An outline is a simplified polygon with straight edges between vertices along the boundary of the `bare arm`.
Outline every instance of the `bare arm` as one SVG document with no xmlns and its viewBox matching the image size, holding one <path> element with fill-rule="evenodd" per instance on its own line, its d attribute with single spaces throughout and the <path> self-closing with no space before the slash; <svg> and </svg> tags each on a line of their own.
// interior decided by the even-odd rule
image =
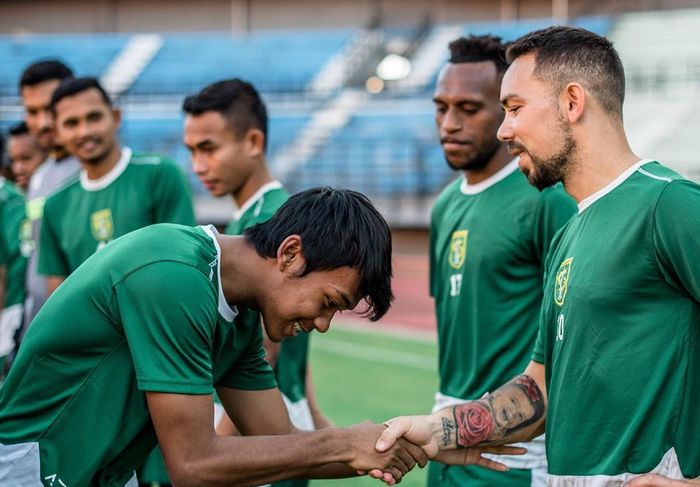
<svg viewBox="0 0 700 487">
<path fill-rule="evenodd" d="M 49 296 L 60 286 L 65 279 L 65 276 L 47 276 L 47 292 Z"/>
<path fill-rule="evenodd" d="M 414 443 L 421 445 L 430 457 L 446 463 L 474 463 L 473 447 L 489 447 L 514 443 L 532 438 L 543 432 L 546 409 L 546 393 L 544 377 L 544 366 L 532 361 L 523 375 L 518 376 L 500 388 L 478 400 L 441 410 L 431 415 L 396 418 L 388 422 L 389 427 L 382 435 L 377 445 L 378 451 L 393 444 L 396 438 L 403 437 Z M 494 452 L 485 448 L 482 452 Z"/>
<path fill-rule="evenodd" d="M 399 477 L 409 469 L 406 450 L 398 446 L 386 454 L 374 453 L 374 443 L 384 427 L 379 425 L 365 424 L 343 429 L 329 429 L 317 432 L 284 434 L 295 431 L 289 422 L 283 402 L 273 399 L 278 390 L 256 391 L 261 395 L 255 401 L 252 390 L 227 405 L 230 394 L 220 395 L 223 402 L 231 412 L 231 406 L 249 408 L 246 413 L 234 415 L 234 420 L 244 434 L 268 435 L 248 437 L 233 436 L 221 437 L 216 435 L 213 425 L 213 403 L 210 395 L 187 395 L 146 392 L 147 401 L 168 470 L 174 484 L 183 486 L 198 485 L 258 485 L 288 478 L 344 475 L 348 476 L 359 470 L 379 469 Z"/>
</svg>

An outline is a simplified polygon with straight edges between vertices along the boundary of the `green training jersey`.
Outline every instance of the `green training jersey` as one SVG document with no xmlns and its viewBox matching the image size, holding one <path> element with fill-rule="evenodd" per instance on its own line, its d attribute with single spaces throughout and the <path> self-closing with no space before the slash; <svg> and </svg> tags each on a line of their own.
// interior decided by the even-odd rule
<svg viewBox="0 0 700 487">
<path fill-rule="evenodd" d="M 99 180 L 89 180 L 84 172 L 46 200 L 43 216 L 40 238 L 38 271 L 44 275 L 67 276 L 80 266 L 87 258 L 113 240 L 131 231 L 156 223 L 177 223 L 187 225 L 195 225 L 190 191 L 183 175 L 175 164 L 158 156 L 133 154 L 129 148 L 122 148 L 122 156 L 113 169 Z"/>
<path fill-rule="evenodd" d="M 633 475 L 654 470 L 671 478 L 700 477 L 700 418 L 697 413 L 700 396 L 700 187 L 656 162 L 645 160 L 629 168 L 608 186 L 579 203 L 579 212 L 556 237 L 547 260 L 540 330 L 532 359 L 545 364 L 548 401 L 546 424 L 549 468 L 555 485 L 621 485 Z"/>
<path fill-rule="evenodd" d="M 430 240 L 430 291 L 435 300 L 439 343 L 440 392 L 444 395 L 465 400 L 479 398 L 485 393 L 494 390 L 524 370 L 529 360 L 537 332 L 537 319 L 542 299 L 542 282 L 543 264 L 552 236 L 575 213 L 576 203 L 559 187 L 540 192 L 530 185 L 514 160 L 481 184 L 468 185 L 463 177 L 450 184 L 439 196 L 432 211 Z"/>
<path fill-rule="evenodd" d="M 25 485 L 67 486 L 90 485 L 124 485 L 157 442 L 143 391 L 204 395 L 212 394 L 214 385 L 251 391 L 276 387 L 272 371 L 265 360 L 260 327 L 233 322 L 236 312 L 226 303 L 221 285 L 220 250 L 212 227 L 188 227 L 163 223 L 139 230 L 115 241 L 90 258 L 64 282 L 48 300 L 28 330 L 15 363 L 0 391 L 0 484 Z"/>
<path fill-rule="evenodd" d="M 26 269 L 27 257 L 22 251 L 21 244 L 21 229 L 22 223 L 25 218 L 25 202 L 24 197 L 14 184 L 0 177 L 0 265 L 6 266 L 5 291 L 4 307 L 6 308 L 23 302 L 24 296 L 24 274 Z"/>
<path fill-rule="evenodd" d="M 305 382 L 307 362 L 309 335 L 305 333 L 301 333 L 294 337 L 288 337 L 281 343 L 274 370 L 280 391 L 292 402 L 296 402 L 305 397 Z M 240 235 L 248 228 L 256 224 L 269 220 L 283 203 L 289 198 L 289 194 L 278 181 L 272 181 L 262 187 L 237 211 L 226 229 L 226 233 L 232 235 Z M 260 323 L 259 313 L 242 309 L 239 318 Z"/>
<path fill-rule="evenodd" d="M 5 278 L 4 283 L 0 283 L 4 288 L 5 293 L 4 302 L 0 304 L 0 366 L 2 366 L 2 358 L 8 355 L 15 347 L 15 336 L 22 323 L 23 302 L 25 297 L 25 277 L 28 254 L 24 253 L 21 243 L 21 234 L 22 222 L 25 218 L 25 206 L 23 194 L 10 182 L 0 177 L 0 265 L 5 266 Z M 0 379 L 3 374 L 0 370 Z"/>
<path fill-rule="evenodd" d="M 575 212 L 575 202 L 559 187 L 540 192 L 529 184 L 514 160 L 484 181 L 470 186 L 463 176 L 445 188 L 436 201 L 432 213 L 430 239 L 430 289 L 435 301 L 438 330 L 440 391 L 436 396 L 435 410 L 476 398 L 496 389 L 524 370 L 529 360 L 537 332 L 537 319 L 542 299 L 543 262 L 553 236 Z M 501 485 L 522 486 L 545 485 L 546 464 L 544 439 L 540 437 L 531 442 L 518 445 L 527 448 L 528 455 L 492 457 L 512 468 L 506 473 L 491 472 L 476 466 L 447 466 L 430 462 L 429 486 L 482 486 Z"/>
</svg>

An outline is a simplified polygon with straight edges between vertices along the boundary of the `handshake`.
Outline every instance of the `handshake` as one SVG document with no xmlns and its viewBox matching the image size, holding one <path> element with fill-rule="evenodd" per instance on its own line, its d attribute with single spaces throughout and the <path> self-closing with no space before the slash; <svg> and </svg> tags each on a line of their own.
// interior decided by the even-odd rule
<svg viewBox="0 0 700 487">
<path fill-rule="evenodd" d="M 431 415 L 398 417 L 387 421 L 383 426 L 367 422 L 346 429 L 350 442 L 348 452 L 351 456 L 346 463 L 360 475 L 367 474 L 390 485 L 400 482 L 403 476 L 417 465 L 424 467 L 429 459 L 452 465 L 476 465 L 498 471 L 507 471 L 507 466 L 484 457 L 483 452 L 504 455 L 520 455 L 525 453 L 526 449 L 508 446 L 475 446 L 466 448 L 458 442 L 458 434 L 454 420 L 445 417 L 449 410 L 443 410 Z"/>
</svg>

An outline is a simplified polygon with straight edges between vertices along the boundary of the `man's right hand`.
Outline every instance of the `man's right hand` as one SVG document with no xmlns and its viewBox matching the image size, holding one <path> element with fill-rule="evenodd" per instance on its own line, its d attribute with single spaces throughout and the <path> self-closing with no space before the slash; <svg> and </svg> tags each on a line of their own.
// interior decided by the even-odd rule
<svg viewBox="0 0 700 487">
<path fill-rule="evenodd" d="M 407 416 L 395 418 L 386 422 L 387 428 L 381 435 L 375 446 L 378 451 L 383 451 L 393 446 L 398 439 L 403 438 L 422 448 L 429 458 L 446 464 L 461 465 L 477 465 L 494 470 L 503 471 L 508 470 L 505 465 L 482 456 L 483 453 L 488 453 L 504 455 L 522 455 L 527 451 L 522 448 L 507 446 L 493 446 L 475 447 L 460 449 L 443 449 L 450 441 L 445 437 L 451 429 L 445 427 L 439 412 L 431 415 L 419 416 Z M 371 476 L 376 477 L 377 472 L 370 472 Z"/>
<path fill-rule="evenodd" d="M 361 474 L 370 471 L 374 472 L 373 477 L 381 479 L 390 485 L 401 480 L 401 478 L 417 464 L 421 467 L 426 466 L 428 458 L 423 449 L 402 438 L 396 441 L 381 452 L 375 449 L 375 444 L 382 433 L 386 430 L 386 426 L 374 424 L 370 422 L 366 422 L 345 429 L 348 433 L 350 460 L 345 463 Z"/>
</svg>

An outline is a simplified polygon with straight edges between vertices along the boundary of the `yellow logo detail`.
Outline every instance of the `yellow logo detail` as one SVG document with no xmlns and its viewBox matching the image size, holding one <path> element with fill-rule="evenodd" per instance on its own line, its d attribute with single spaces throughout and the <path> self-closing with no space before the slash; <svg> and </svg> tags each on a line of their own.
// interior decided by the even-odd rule
<svg viewBox="0 0 700 487">
<path fill-rule="evenodd" d="M 450 266 L 455 269 L 460 269 L 462 266 L 466 257 L 468 232 L 467 229 L 453 232 L 450 246 L 449 261 Z"/>
<path fill-rule="evenodd" d="M 554 296 L 554 300 L 557 305 L 563 306 L 565 297 L 567 293 L 570 270 L 573 258 L 566 258 L 561 264 L 555 278 Z"/>
<path fill-rule="evenodd" d="M 106 242 L 112 239 L 114 230 L 112 217 L 110 209 L 102 209 L 91 214 L 91 230 L 95 239 L 102 242 Z"/>
<path fill-rule="evenodd" d="M 44 206 L 46 199 L 45 197 L 39 197 L 31 200 L 27 201 L 26 206 L 26 212 L 27 218 L 31 221 L 38 220 L 42 218 Z"/>
</svg>

